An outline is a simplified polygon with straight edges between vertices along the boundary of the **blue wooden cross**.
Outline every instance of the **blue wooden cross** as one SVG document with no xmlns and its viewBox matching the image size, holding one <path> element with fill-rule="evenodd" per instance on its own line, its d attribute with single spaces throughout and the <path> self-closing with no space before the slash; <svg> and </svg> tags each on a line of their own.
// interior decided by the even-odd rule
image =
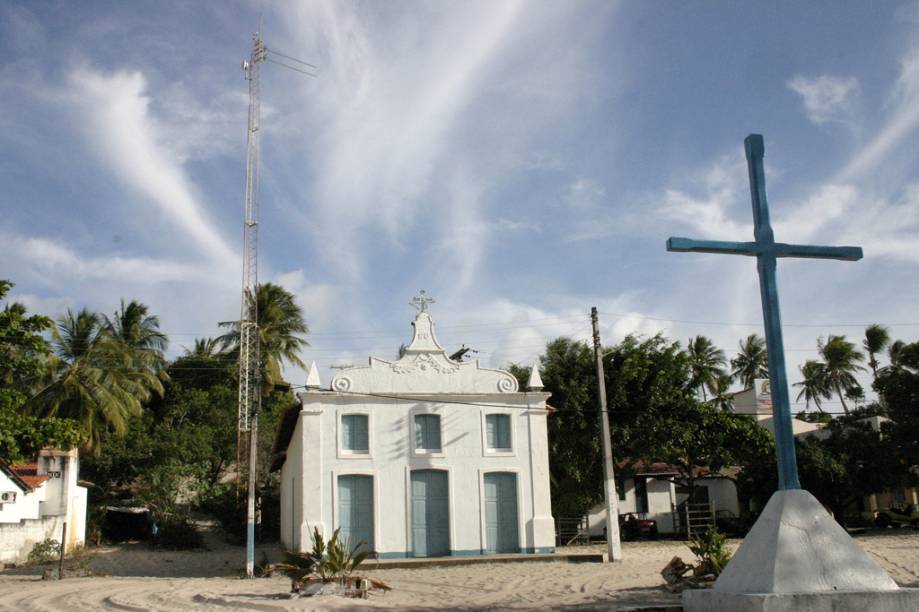
<svg viewBox="0 0 919 612">
<path fill-rule="evenodd" d="M 761 297 L 767 346 L 769 373 L 771 386 L 780 489 L 800 489 L 797 467 L 785 361 L 776 276 L 776 259 L 780 257 L 798 257 L 857 261 L 863 256 L 861 247 L 836 247 L 788 244 L 775 242 L 768 211 L 763 164 L 764 148 L 762 135 L 752 134 L 745 139 L 754 221 L 754 242 L 738 242 L 695 240 L 687 238 L 671 237 L 667 242 L 667 251 L 746 255 L 757 257 Z"/>
</svg>

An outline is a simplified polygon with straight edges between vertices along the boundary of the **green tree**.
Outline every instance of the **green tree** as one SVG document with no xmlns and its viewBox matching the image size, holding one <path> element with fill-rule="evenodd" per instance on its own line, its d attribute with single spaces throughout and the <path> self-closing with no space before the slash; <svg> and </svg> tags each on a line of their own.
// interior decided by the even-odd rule
<svg viewBox="0 0 919 612">
<path fill-rule="evenodd" d="M 865 369 L 858 364 L 865 358 L 860 351 L 856 350 L 854 343 L 848 342 L 844 336 L 829 335 L 826 341 L 818 340 L 818 349 L 824 363 L 823 377 L 828 388 L 834 390 L 840 399 L 844 412 L 848 414 L 848 406 L 845 401 L 845 392 L 851 388 L 859 386 L 854 374 Z"/>
<path fill-rule="evenodd" d="M 702 477 L 718 475 L 723 468 L 745 464 L 757 460 L 771 452 L 773 445 L 769 433 L 758 425 L 749 417 L 726 412 L 708 404 L 699 402 L 692 398 L 686 398 L 681 405 L 671 406 L 665 411 L 647 412 L 640 417 L 631 430 L 633 457 L 639 457 L 648 463 L 661 461 L 676 467 L 679 473 L 673 478 L 676 483 L 689 489 L 689 497 L 693 499 L 697 480 Z"/>
<path fill-rule="evenodd" d="M 892 421 L 890 429 L 890 444 L 895 447 L 901 460 L 908 468 L 914 483 L 919 472 L 919 342 L 908 343 L 897 341 L 891 345 L 891 349 L 896 346 L 896 358 L 889 366 L 880 368 L 874 386 Z"/>
<path fill-rule="evenodd" d="M 192 349 L 184 348 L 186 356 L 204 358 L 214 357 L 220 354 L 220 340 L 209 337 L 204 338 L 196 338 Z"/>
<path fill-rule="evenodd" d="M 52 332 L 52 345 L 55 355 L 51 362 L 51 381 L 29 400 L 29 407 L 40 416 L 70 418 L 79 422 L 85 435 L 84 451 L 98 454 L 101 450 L 100 444 L 105 431 L 110 429 L 122 436 L 127 431 L 130 418 L 141 414 L 142 402 L 149 400 L 153 393 L 162 394 L 162 383 L 155 373 L 138 365 L 137 357 L 125 343 L 104 333 L 98 316 L 84 309 L 75 314 L 70 309 L 57 322 Z"/>
<path fill-rule="evenodd" d="M 766 343 L 763 338 L 755 334 L 751 334 L 744 340 L 739 343 L 739 352 L 736 357 L 731 360 L 732 376 L 741 382 L 745 389 L 754 387 L 754 379 L 763 378 L 768 378 L 768 357 Z"/>
<path fill-rule="evenodd" d="M 78 424 L 70 419 L 48 418 L 39 418 L 22 412 L 27 398 L 24 394 L 14 389 L 0 387 L 0 457 L 9 462 L 28 462 L 33 460 L 40 449 L 48 447 L 66 450 L 77 447 L 82 443 L 82 433 Z"/>
<path fill-rule="evenodd" d="M 804 380 L 793 384 L 802 388 L 796 398 L 797 402 L 803 397 L 806 403 L 808 409 L 812 401 L 820 412 L 823 412 L 821 405 L 822 399 L 827 399 L 831 397 L 831 390 L 826 379 L 825 368 L 825 364 L 817 360 L 807 360 L 804 364 L 798 367 Z"/>
<path fill-rule="evenodd" d="M 45 371 L 45 364 L 51 349 L 42 334 L 53 325 L 51 320 L 41 315 L 28 315 L 25 306 L 16 302 L 5 304 L 0 314 L 0 387 L 7 387 L 17 389 L 23 392 L 28 392 L 36 387 Z M 14 285 L 9 281 L 0 279 L 0 299 L 3 299 Z"/>
<path fill-rule="evenodd" d="M 726 363 L 724 352 L 713 344 L 710 339 L 704 336 L 698 335 L 688 341 L 687 350 L 692 375 L 690 383 L 693 389 L 701 391 L 703 401 L 707 400 L 706 389 L 712 389 L 720 375 L 724 374 L 724 367 Z"/>
<path fill-rule="evenodd" d="M 541 359 L 541 375 L 546 390 L 552 393 L 551 402 L 557 411 L 548 421 L 549 456 L 553 511 L 556 516 L 579 516 L 602 496 L 602 471 L 597 404 L 595 363 L 592 350 L 584 343 L 565 338 L 560 338 L 548 343 L 545 354 Z M 521 372 L 514 371 L 519 380 Z"/>
<path fill-rule="evenodd" d="M 887 328 L 879 324 L 871 324 L 865 330 L 865 336 L 863 340 L 863 346 L 868 355 L 868 364 L 872 371 L 874 379 L 877 380 L 878 366 L 876 356 L 890 345 L 891 339 Z"/>
<path fill-rule="evenodd" d="M 824 431 L 829 434 L 824 438 L 808 437 L 796 440 L 797 456 L 802 486 L 816 496 L 821 502 L 829 507 L 839 521 L 844 523 L 846 516 L 857 512 L 856 504 L 865 496 L 903 485 L 907 472 L 896 451 L 882 432 L 875 431 L 866 423 L 860 422 L 854 417 L 840 417 L 829 422 Z"/>
<path fill-rule="evenodd" d="M 304 320 L 301 308 L 297 305 L 293 295 L 282 287 L 271 283 L 259 284 L 257 295 L 257 313 L 261 361 L 261 376 L 265 388 L 262 394 L 267 394 L 274 386 L 283 382 L 281 365 L 285 362 L 304 370 L 306 366 L 299 356 L 300 351 L 310 345 L 301 336 L 309 333 L 308 327 Z M 238 355 L 240 340 L 240 325 L 238 321 L 229 321 L 218 324 L 230 330 L 219 338 L 222 346 L 232 357 Z"/>
</svg>

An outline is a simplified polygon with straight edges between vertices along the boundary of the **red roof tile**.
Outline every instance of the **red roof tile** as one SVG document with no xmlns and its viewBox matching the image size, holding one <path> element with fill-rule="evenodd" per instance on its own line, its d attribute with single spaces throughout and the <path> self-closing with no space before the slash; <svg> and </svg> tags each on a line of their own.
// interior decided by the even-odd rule
<svg viewBox="0 0 919 612">
<path fill-rule="evenodd" d="M 12 465 L 10 468 L 28 488 L 34 490 L 44 482 L 49 479 L 49 475 L 37 475 L 37 464 L 25 464 L 23 465 Z"/>
</svg>

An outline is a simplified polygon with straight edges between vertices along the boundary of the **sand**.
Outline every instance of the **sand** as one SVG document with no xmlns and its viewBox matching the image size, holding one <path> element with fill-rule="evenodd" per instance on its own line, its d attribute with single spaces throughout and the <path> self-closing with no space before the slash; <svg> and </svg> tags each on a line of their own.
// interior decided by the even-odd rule
<svg viewBox="0 0 919 612">
<path fill-rule="evenodd" d="M 679 602 L 678 597 L 663 590 L 659 570 L 676 554 L 688 560 L 693 557 L 684 543 L 671 541 L 624 543 L 624 561 L 618 564 L 541 562 L 489 563 L 444 568 L 374 569 L 372 561 L 360 573 L 385 581 L 393 587 L 393 592 L 372 595 L 369 600 L 352 600 L 336 597 L 288 599 L 289 581 L 283 577 L 240 580 L 245 550 L 220 543 L 216 538 L 210 538 L 210 551 L 173 552 L 153 551 L 141 543 L 99 549 L 85 563 L 94 572 L 108 575 L 52 581 L 40 581 L 41 568 L 21 568 L 0 572 L 0 610 L 162 610 L 203 609 L 298 610 L 343 608 L 450 609 L 582 609 L 625 610 Z M 919 532 L 908 530 L 889 530 L 883 533 L 860 536 L 855 539 L 903 586 L 919 587 Z M 601 550 L 605 547 L 591 546 L 572 550 Z M 269 555 L 276 558 L 279 550 L 267 548 Z"/>
</svg>

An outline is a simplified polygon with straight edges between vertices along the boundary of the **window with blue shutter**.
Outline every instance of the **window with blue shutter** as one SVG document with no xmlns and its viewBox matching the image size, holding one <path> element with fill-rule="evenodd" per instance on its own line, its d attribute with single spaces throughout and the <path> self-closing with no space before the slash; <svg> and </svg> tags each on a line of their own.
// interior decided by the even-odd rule
<svg viewBox="0 0 919 612">
<path fill-rule="evenodd" d="M 496 414 L 486 415 L 486 434 L 487 448 L 491 450 L 511 450 L 511 433 L 510 428 L 511 424 L 509 415 Z"/>
<path fill-rule="evenodd" d="M 356 414 L 350 414 L 341 416 L 341 447 L 343 451 L 347 451 L 353 453 L 365 453 L 369 452 L 368 420 L 368 415 Z"/>
<path fill-rule="evenodd" d="M 441 451 L 441 444 L 440 416 L 432 414 L 420 414 L 415 416 L 415 449 L 421 451 Z"/>
</svg>

